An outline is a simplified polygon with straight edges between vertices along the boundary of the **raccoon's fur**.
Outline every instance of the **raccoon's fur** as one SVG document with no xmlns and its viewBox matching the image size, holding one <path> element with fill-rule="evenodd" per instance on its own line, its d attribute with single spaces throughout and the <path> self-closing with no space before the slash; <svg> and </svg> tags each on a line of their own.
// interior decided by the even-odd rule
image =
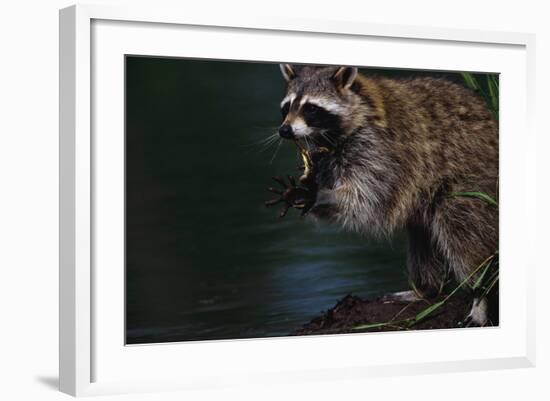
<svg viewBox="0 0 550 401">
<path fill-rule="evenodd" d="M 457 192 L 483 192 L 496 199 L 498 183 L 498 125 L 483 100 L 469 89 L 443 79 L 423 78 L 401 80 L 360 75 L 355 67 L 302 67 L 285 64 L 280 67 L 288 84 L 287 93 L 281 104 L 284 120 L 280 130 L 281 136 L 294 139 L 311 153 L 322 147 L 330 150 L 320 158 L 314 170 L 317 185 L 316 200 L 309 214 L 335 223 L 351 231 L 378 236 L 387 236 L 399 229 L 405 229 L 408 234 L 407 266 L 410 278 L 418 290 L 426 295 L 436 294 L 448 270 L 461 282 L 485 259 L 498 249 L 498 208 L 478 198 L 451 196 Z M 474 317 L 478 324 L 484 324 L 483 318 Z"/>
</svg>

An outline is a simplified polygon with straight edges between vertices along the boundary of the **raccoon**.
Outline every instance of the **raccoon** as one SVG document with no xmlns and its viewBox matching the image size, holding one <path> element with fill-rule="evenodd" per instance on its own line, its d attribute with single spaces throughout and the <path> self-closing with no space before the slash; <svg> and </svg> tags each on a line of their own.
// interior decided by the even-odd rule
<svg viewBox="0 0 550 401">
<path fill-rule="evenodd" d="M 318 67 L 283 64 L 280 69 L 287 83 L 287 92 L 281 103 L 283 121 L 279 128 L 279 136 L 294 141 L 304 151 L 307 171 L 301 179 L 308 189 L 299 194 L 296 189 L 284 191 L 288 206 L 306 208 L 309 216 L 337 224 L 345 229 L 364 235 L 387 237 L 399 230 L 407 232 L 407 270 L 416 293 L 428 298 L 438 294 L 447 275 L 451 274 L 459 283 L 468 278 L 475 268 L 498 249 L 498 208 L 478 198 L 450 196 L 454 193 L 480 191 L 496 199 L 498 183 L 498 124 L 482 99 L 472 91 L 460 85 L 443 79 L 433 78 L 395 79 L 363 75 L 354 67 Z M 474 299 L 472 309 L 467 319 L 470 323 L 482 326 L 488 324 L 486 299 Z M 414 293 L 410 291 L 399 295 L 408 299 Z"/>
</svg>

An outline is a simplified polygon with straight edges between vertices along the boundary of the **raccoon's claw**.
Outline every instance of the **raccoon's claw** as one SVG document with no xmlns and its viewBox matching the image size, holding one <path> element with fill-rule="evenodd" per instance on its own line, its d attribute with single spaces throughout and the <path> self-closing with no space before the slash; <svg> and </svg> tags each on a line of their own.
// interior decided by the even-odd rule
<svg viewBox="0 0 550 401">
<path fill-rule="evenodd" d="M 277 198 L 279 199 L 275 199 L 264 202 L 265 206 L 270 207 L 282 202 L 283 202 L 283 199 L 281 198 Z"/>
<path fill-rule="evenodd" d="M 282 211 L 279 216 L 281 218 L 285 217 L 287 213 L 291 206 L 287 204 L 288 205 L 285 205 Z"/>
<path fill-rule="evenodd" d="M 306 206 L 311 203 L 310 198 L 312 197 L 308 189 L 297 185 L 295 177 L 289 175 L 287 177 L 288 183 L 281 177 L 273 177 L 273 180 L 282 186 L 282 189 L 278 189 L 271 187 L 267 188 L 268 191 L 279 195 L 279 197 L 265 202 L 266 207 L 270 207 L 280 203 L 284 202 L 284 206 L 282 211 L 279 216 L 281 217 L 285 217 L 291 207 L 302 210 L 302 215 L 305 215 L 309 208 Z"/>
<path fill-rule="evenodd" d="M 267 191 L 280 195 L 284 194 L 283 193 L 283 191 L 276 189 L 272 187 L 270 187 L 266 189 L 269 190 Z"/>
<path fill-rule="evenodd" d="M 271 178 L 278 183 L 286 189 L 288 186 L 287 184 L 282 177 L 278 176 L 275 176 Z"/>
<path fill-rule="evenodd" d="M 294 177 L 290 175 L 287 176 L 289 182 L 292 187 L 296 187 L 296 183 Z"/>
</svg>

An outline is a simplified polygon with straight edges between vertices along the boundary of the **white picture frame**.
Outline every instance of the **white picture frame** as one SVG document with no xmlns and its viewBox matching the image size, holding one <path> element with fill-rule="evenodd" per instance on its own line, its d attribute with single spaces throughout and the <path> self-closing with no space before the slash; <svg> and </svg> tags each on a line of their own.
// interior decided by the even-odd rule
<svg viewBox="0 0 550 401">
<path fill-rule="evenodd" d="M 534 259 L 531 252 L 536 214 L 533 201 L 526 194 L 535 187 L 535 135 L 531 125 L 534 108 L 534 36 L 529 34 L 442 29 L 407 26 L 373 25 L 366 22 L 321 21 L 247 15 L 238 19 L 212 15 L 191 15 L 179 10 L 162 10 L 154 7 L 116 8 L 104 6 L 79 5 L 60 10 L 60 390 L 69 394 L 83 395 L 175 389 L 190 389 L 237 385 L 248 382 L 282 384 L 298 380 L 319 380 L 363 377 L 535 366 L 534 315 Z M 387 54 L 377 53 L 378 66 L 388 67 L 469 70 L 468 65 L 480 67 L 472 70 L 503 73 L 501 96 L 501 268 L 502 272 L 501 309 L 503 314 L 499 328 L 357 335 L 201 342 L 134 347 L 125 346 L 120 340 L 123 287 L 118 263 L 113 263 L 112 275 L 101 270 L 105 260 L 118 260 L 118 249 L 106 250 L 102 241 L 120 246 L 119 229 L 103 231 L 107 220 L 120 221 L 120 194 L 104 196 L 102 186 L 117 191 L 120 123 L 122 116 L 121 55 L 130 53 L 182 57 L 187 55 L 225 59 L 330 63 L 339 55 L 302 55 L 299 48 L 282 53 L 275 44 L 284 36 L 284 40 L 309 41 L 313 48 L 336 38 L 342 43 L 386 48 L 406 44 L 402 52 Z M 440 60 L 406 58 L 408 47 L 429 53 L 437 49 Z M 201 48 L 180 48 L 177 41 L 164 38 L 186 35 L 200 41 Z M 215 353 L 220 360 L 215 367 L 201 365 L 199 358 L 206 353 Z M 342 64 L 365 65 L 363 60 L 350 58 L 342 48 Z M 253 38 L 260 34 L 263 41 L 275 45 L 254 50 Z M 425 352 L 425 359 L 412 350 L 430 343 L 435 350 Z M 94 132 L 116 132 L 112 139 L 97 141 Z M 113 181 L 103 180 L 106 163 L 111 163 Z M 136 364 L 155 367 L 155 371 L 142 372 L 135 369 Z M 221 35 L 230 42 L 222 49 L 215 47 Z M 437 343 L 452 342 L 454 349 L 437 349 Z M 112 93 L 101 89 L 102 79 L 109 83 Z M 461 65 L 455 59 L 462 51 L 467 56 Z M 322 362 L 313 356 L 322 350 L 325 358 Z M 310 363 L 301 363 L 303 354 L 311 357 Z M 522 132 L 520 142 L 510 132 Z M 388 348 L 399 356 L 389 357 Z M 519 185 L 525 190 L 513 191 Z"/>
</svg>

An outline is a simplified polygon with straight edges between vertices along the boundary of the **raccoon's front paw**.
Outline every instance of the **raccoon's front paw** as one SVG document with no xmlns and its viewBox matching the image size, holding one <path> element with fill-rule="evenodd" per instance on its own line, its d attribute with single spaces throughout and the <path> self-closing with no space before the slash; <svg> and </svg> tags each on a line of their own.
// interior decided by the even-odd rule
<svg viewBox="0 0 550 401">
<path fill-rule="evenodd" d="M 324 220 L 330 220 L 335 218 L 338 214 L 338 200 L 337 195 L 335 190 L 331 189 L 321 189 L 317 191 L 317 192 L 315 201 L 311 208 L 311 214 L 314 216 Z"/>
<path fill-rule="evenodd" d="M 281 218 L 285 216 L 291 207 L 302 210 L 302 215 L 305 215 L 309 210 L 315 201 L 315 196 L 314 191 L 302 186 L 298 186 L 294 177 L 292 176 L 288 176 L 288 183 L 281 177 L 273 177 L 273 180 L 282 186 L 282 189 L 277 189 L 270 186 L 267 190 L 280 196 L 279 197 L 265 202 L 266 207 L 270 207 L 280 203 L 284 203 L 283 209 L 279 215 Z"/>
<path fill-rule="evenodd" d="M 425 300 L 418 293 L 412 290 L 405 290 L 407 291 L 402 291 L 386 294 L 381 297 L 381 301 L 385 303 L 402 302 L 406 302 L 408 303 L 421 301 Z"/>
</svg>

